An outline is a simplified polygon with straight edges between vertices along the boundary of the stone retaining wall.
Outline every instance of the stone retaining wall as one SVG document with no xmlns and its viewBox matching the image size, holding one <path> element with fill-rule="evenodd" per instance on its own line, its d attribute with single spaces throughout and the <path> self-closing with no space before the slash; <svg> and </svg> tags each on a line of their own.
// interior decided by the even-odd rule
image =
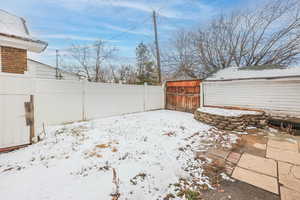
<svg viewBox="0 0 300 200">
<path fill-rule="evenodd" d="M 249 114 L 238 116 L 227 116 L 217 115 L 199 111 L 200 110 L 196 110 L 194 114 L 195 119 L 196 119 L 207 124 L 211 125 L 223 130 L 234 131 L 243 131 L 247 129 L 247 127 L 256 127 L 261 128 L 267 125 L 267 114 L 266 116 L 264 112 L 261 112 L 261 114 L 253 114 L 249 115 Z"/>
</svg>

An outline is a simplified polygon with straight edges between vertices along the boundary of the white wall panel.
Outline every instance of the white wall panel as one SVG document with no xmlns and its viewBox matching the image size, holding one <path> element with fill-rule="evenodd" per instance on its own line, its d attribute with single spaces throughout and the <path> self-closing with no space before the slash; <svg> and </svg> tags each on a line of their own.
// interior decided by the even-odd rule
<svg viewBox="0 0 300 200">
<path fill-rule="evenodd" d="M 158 86 L 147 86 L 146 93 L 146 110 L 151 110 L 164 108 L 164 89 L 162 87 Z"/>
<path fill-rule="evenodd" d="M 77 81 L 64 81 L 45 79 L 35 79 L 35 104 L 36 126 L 40 128 L 44 122 L 45 125 L 58 124 L 68 122 L 77 121 L 82 120 L 83 113 L 82 112 L 82 107 L 83 103 L 82 94 L 83 86 L 81 82 Z"/>
<path fill-rule="evenodd" d="M 29 72 L 33 77 L 43 79 L 56 79 L 56 68 L 45 64 L 34 61 L 29 59 L 28 62 L 28 68 Z M 62 79 L 65 80 L 79 80 L 79 77 L 75 74 L 68 72 L 64 72 L 66 71 L 59 70 L 59 72 L 62 76 Z"/>
<path fill-rule="evenodd" d="M 144 111 L 144 86 L 129 85 L 111 84 L 91 83 L 87 83 L 85 93 L 86 93 L 85 98 L 85 102 L 86 108 L 85 106 L 86 115 L 87 119 L 91 119 L 99 117 L 109 116 L 127 113 L 140 112 Z"/>
<path fill-rule="evenodd" d="M 42 79 L 34 79 L 28 76 L 0 74 L 0 148 L 11 146 L 20 145 L 29 143 L 29 127 L 25 123 L 25 113 L 24 102 L 29 101 L 30 95 L 34 95 L 34 103 L 36 134 L 43 125 L 52 125 L 70 122 L 129 113 L 139 112 L 156 109 L 162 109 L 164 106 L 164 92 L 162 86 L 126 85 L 82 82 L 82 81 Z"/>
<path fill-rule="evenodd" d="M 228 106 L 235 107 L 252 108 L 257 109 L 264 110 L 268 112 L 288 115 L 300 117 L 300 78 L 283 78 L 279 79 L 267 79 L 243 80 L 221 81 L 207 81 L 203 82 L 204 92 L 204 105 L 217 106 Z"/>
<path fill-rule="evenodd" d="M 23 76 L 17 75 L 7 75 L 0 75 L 0 148 L 5 148 L 10 147 L 17 146 L 29 143 L 29 126 L 26 127 L 24 102 L 30 101 L 30 95 L 32 91 L 32 82 L 27 78 Z"/>
</svg>

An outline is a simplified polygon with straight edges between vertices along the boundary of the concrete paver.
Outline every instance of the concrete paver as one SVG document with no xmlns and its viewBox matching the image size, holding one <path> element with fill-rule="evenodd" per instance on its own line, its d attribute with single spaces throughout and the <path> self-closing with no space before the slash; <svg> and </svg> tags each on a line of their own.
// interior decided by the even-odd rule
<svg viewBox="0 0 300 200">
<path fill-rule="evenodd" d="M 297 192 L 289 189 L 285 187 L 281 186 L 280 188 L 281 196 L 281 200 L 299 200 L 300 198 L 300 193 Z"/>
<path fill-rule="evenodd" d="M 276 177 L 277 177 L 277 166 L 275 161 L 274 160 L 256 156 L 250 154 L 244 153 L 241 158 L 238 164 L 239 167 L 245 168 L 251 170 L 271 176 Z"/>
<path fill-rule="evenodd" d="M 296 165 L 300 165 L 300 153 L 284 150 L 279 149 L 271 147 L 268 147 L 267 150 L 267 158 L 269 158 L 280 161 L 291 163 Z"/>
<path fill-rule="evenodd" d="M 265 150 L 266 150 L 267 146 L 266 144 L 254 143 L 253 146 L 254 147 L 258 149 Z"/>
<path fill-rule="evenodd" d="M 297 179 L 300 179 L 300 166 L 295 166 L 292 168 L 292 172 L 293 176 Z"/>
<path fill-rule="evenodd" d="M 226 159 L 228 155 L 230 152 L 230 151 L 223 150 L 217 149 L 212 149 L 208 151 L 208 154 L 213 154 L 211 155 L 217 156 L 221 158 Z"/>
<path fill-rule="evenodd" d="M 278 162 L 279 181 L 282 184 L 286 187 L 294 190 L 299 192 L 300 194 L 300 179 L 296 178 L 299 177 L 300 177 L 300 173 L 299 175 L 300 169 L 299 171 L 300 166 L 290 165 L 292 164 L 282 162 Z"/>
<path fill-rule="evenodd" d="M 241 140 L 241 144 L 238 150 L 241 153 L 246 153 L 244 152 L 258 156 L 265 157 L 266 153 L 266 149 L 267 145 L 266 145 L 268 140 L 267 138 L 263 136 L 253 135 L 242 135 Z"/>
<path fill-rule="evenodd" d="M 228 161 L 234 164 L 237 164 L 241 156 L 241 154 L 240 153 L 232 152 L 228 155 L 227 160 Z"/>
<path fill-rule="evenodd" d="M 231 176 L 233 171 L 235 167 L 234 164 L 228 163 L 228 161 L 225 165 L 225 172 L 228 173 L 226 174 Z"/>
<path fill-rule="evenodd" d="M 251 171 L 238 167 L 236 167 L 233 173 L 232 177 L 239 180 L 250 184 L 260 188 L 264 189 L 273 193 L 278 194 L 278 183 L 276 178 L 261 174 Z"/>
<path fill-rule="evenodd" d="M 297 152 L 298 154 L 298 143 L 294 143 L 286 141 L 283 141 L 270 139 L 268 141 L 268 147 L 276 148 L 279 149 L 283 150 Z"/>
</svg>

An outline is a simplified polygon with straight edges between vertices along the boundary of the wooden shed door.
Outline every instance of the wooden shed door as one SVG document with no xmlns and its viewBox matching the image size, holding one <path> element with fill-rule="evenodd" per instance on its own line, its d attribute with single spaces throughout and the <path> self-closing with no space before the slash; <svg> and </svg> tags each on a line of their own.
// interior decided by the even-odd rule
<svg viewBox="0 0 300 200">
<path fill-rule="evenodd" d="M 180 111 L 189 112 L 193 113 L 196 109 L 200 107 L 200 80 L 192 80 L 190 81 L 171 81 L 167 82 L 166 91 L 166 109 L 172 110 L 176 110 Z"/>
</svg>

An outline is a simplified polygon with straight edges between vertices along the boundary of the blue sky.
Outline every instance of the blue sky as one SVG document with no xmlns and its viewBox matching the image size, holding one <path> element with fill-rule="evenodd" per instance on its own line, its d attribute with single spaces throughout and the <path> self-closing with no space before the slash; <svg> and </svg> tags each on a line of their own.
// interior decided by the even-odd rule
<svg viewBox="0 0 300 200">
<path fill-rule="evenodd" d="M 51 64 L 55 63 L 54 49 L 64 50 L 74 44 L 88 44 L 97 39 L 106 40 L 109 44 L 118 48 L 119 61 L 126 63 L 130 63 L 134 62 L 135 52 L 135 48 L 138 43 L 142 41 L 146 43 L 153 43 L 153 33 L 151 13 L 153 9 L 157 10 L 159 15 L 158 20 L 159 40 L 162 45 L 170 39 L 176 30 L 182 28 L 194 30 L 201 26 L 205 26 L 206 22 L 219 14 L 250 5 L 250 0 L 150 0 L 66 0 L 7 0 L 1 4 L 0 8 L 22 17 L 26 20 L 31 34 L 43 40 L 48 42 L 49 45 L 46 51 L 38 55 L 29 55 L 35 59 Z"/>
</svg>

